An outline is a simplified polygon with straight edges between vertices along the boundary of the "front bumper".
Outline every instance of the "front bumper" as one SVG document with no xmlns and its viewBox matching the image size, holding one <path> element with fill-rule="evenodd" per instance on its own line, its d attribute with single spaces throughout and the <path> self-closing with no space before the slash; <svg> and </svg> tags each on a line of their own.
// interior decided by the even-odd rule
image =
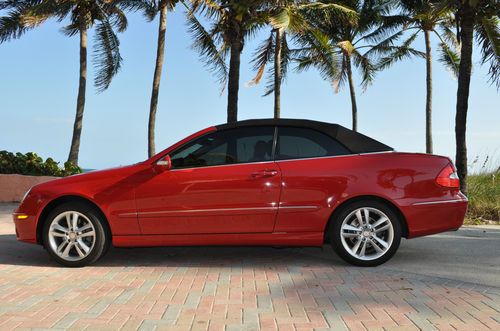
<svg viewBox="0 0 500 331">
<path fill-rule="evenodd" d="M 13 214 L 13 218 L 15 225 L 16 236 L 17 240 L 32 243 L 37 243 L 36 236 L 36 216 L 32 215 L 28 215 L 24 213 L 15 212 Z M 17 218 L 20 216 L 24 218 Z"/>
<path fill-rule="evenodd" d="M 32 189 L 20 204 L 17 209 L 12 215 L 15 226 L 17 240 L 30 243 L 37 243 L 37 222 L 39 214 L 37 213 L 42 209 L 43 201 L 40 196 L 41 195 L 34 193 Z"/>
</svg>

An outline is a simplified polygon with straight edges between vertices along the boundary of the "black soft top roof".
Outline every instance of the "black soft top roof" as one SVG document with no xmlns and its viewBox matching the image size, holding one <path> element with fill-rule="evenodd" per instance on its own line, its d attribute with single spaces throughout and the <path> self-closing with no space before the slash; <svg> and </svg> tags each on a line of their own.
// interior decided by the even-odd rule
<svg viewBox="0 0 500 331">
<path fill-rule="evenodd" d="M 298 127 L 314 129 L 327 135 L 335 139 L 341 143 L 353 153 L 365 153 L 391 151 L 394 149 L 378 141 L 359 133 L 346 128 L 340 125 L 310 120 L 298 119 L 256 119 L 254 120 L 246 120 L 237 122 L 218 125 L 216 126 L 217 130 L 221 130 L 241 127 L 264 126 L 279 126 Z"/>
</svg>

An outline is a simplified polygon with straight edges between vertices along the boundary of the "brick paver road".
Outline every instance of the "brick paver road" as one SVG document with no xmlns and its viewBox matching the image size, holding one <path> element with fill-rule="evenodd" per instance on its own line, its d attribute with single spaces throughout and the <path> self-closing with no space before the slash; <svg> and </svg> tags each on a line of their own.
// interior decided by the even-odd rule
<svg viewBox="0 0 500 331">
<path fill-rule="evenodd" d="M 317 248 L 194 248 L 113 249 L 96 266 L 78 269 L 59 268 L 40 247 L 16 242 L 10 218 L 5 216 L 11 206 L 2 205 L 0 211 L 0 246 L 0 330 L 21 329 L 70 329 L 213 330 L 286 330 L 367 329 L 408 330 L 421 329 L 500 330 L 500 289 L 495 287 L 399 271 L 395 262 L 392 266 L 367 269 L 348 266 L 335 257 L 329 247 Z"/>
</svg>

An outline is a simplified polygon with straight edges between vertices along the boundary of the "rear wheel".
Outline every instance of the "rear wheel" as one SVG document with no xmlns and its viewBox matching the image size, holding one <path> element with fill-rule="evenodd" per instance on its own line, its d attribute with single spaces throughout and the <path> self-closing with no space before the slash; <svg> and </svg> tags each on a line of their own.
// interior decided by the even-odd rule
<svg viewBox="0 0 500 331">
<path fill-rule="evenodd" d="M 348 263 L 359 266 L 375 266 L 386 262 L 395 254 L 399 246 L 401 238 L 401 225 L 396 214 L 385 204 L 375 201 L 366 200 L 353 203 L 345 207 L 336 215 L 331 228 L 330 236 L 332 246 L 338 255 Z"/>
<path fill-rule="evenodd" d="M 99 259 L 105 252 L 109 246 L 109 239 L 106 234 L 104 224 L 105 221 L 101 219 L 100 213 L 96 212 L 95 208 L 87 204 L 70 202 L 53 209 L 44 225 L 43 234 L 43 241 L 46 249 L 52 257 L 59 263 L 65 266 L 74 267 L 81 267 L 91 264 Z"/>
</svg>

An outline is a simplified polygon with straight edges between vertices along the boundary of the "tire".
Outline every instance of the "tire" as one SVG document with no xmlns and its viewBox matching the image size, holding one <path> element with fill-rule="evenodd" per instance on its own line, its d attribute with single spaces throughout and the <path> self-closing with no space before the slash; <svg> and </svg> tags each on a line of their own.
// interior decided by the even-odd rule
<svg viewBox="0 0 500 331">
<path fill-rule="evenodd" d="M 55 261 L 64 266 L 71 267 L 81 267 L 90 265 L 95 262 L 104 255 L 110 245 L 110 235 L 106 232 L 107 227 L 105 221 L 100 213 L 92 206 L 88 204 L 80 202 L 69 202 L 55 208 L 49 215 L 43 227 L 43 239 L 44 247 Z M 76 218 L 76 228 L 74 224 Z"/>
<path fill-rule="evenodd" d="M 345 261 L 353 265 L 367 267 L 380 265 L 388 261 L 396 252 L 400 244 L 402 233 L 401 224 L 395 212 L 388 206 L 380 202 L 367 200 L 352 203 L 344 207 L 337 213 L 335 213 L 332 225 L 329 232 L 332 247 L 337 254 Z M 366 212 L 368 212 L 368 225 L 366 222 Z"/>
</svg>

